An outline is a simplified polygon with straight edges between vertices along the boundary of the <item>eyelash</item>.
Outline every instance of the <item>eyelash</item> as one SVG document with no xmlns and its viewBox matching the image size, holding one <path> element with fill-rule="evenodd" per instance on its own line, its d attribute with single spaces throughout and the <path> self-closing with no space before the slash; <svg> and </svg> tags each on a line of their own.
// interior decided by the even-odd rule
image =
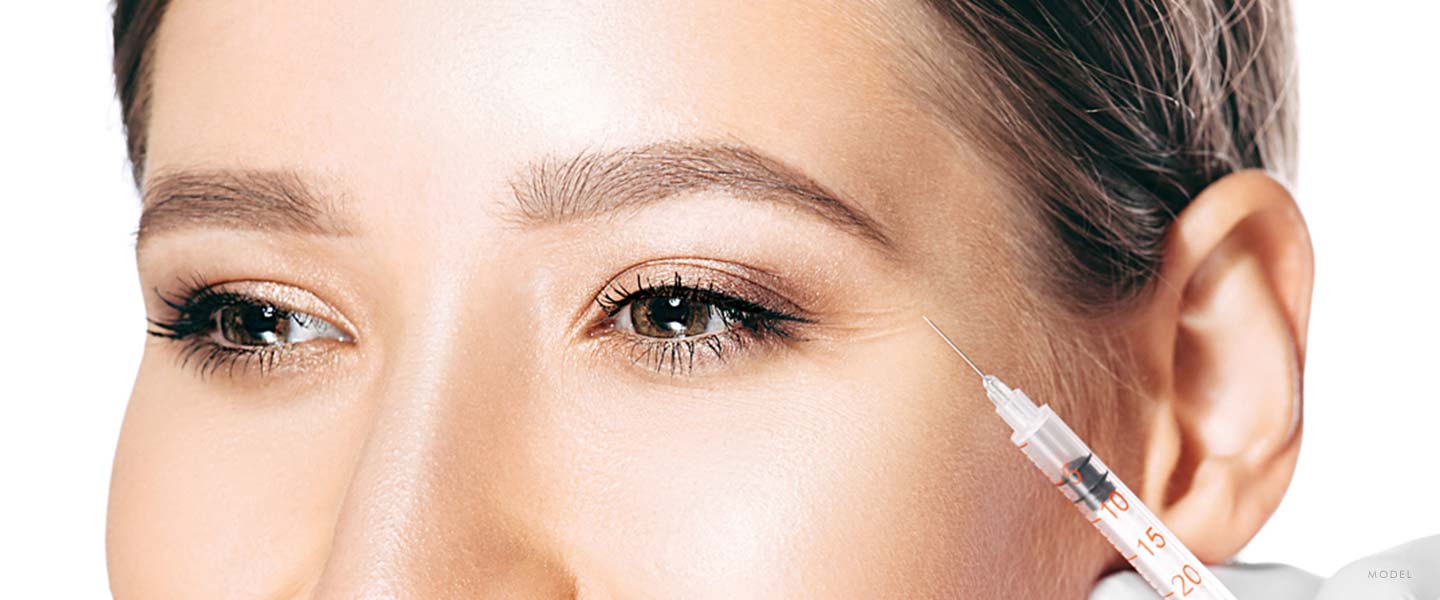
<svg viewBox="0 0 1440 600">
<path fill-rule="evenodd" d="M 615 332 L 629 339 L 621 341 L 629 344 L 627 355 L 635 363 L 661 372 L 668 369 L 671 374 L 692 372 L 697 350 L 708 349 L 722 364 L 731 352 L 743 349 L 751 344 L 800 339 L 794 326 L 812 323 L 809 319 L 779 310 L 718 290 L 710 282 L 702 286 L 687 285 L 677 271 L 668 282 L 647 281 L 637 273 L 632 290 L 621 282 L 613 283 L 594 300 L 606 316 L 604 328 L 612 331 L 619 313 L 638 302 L 656 298 L 677 298 L 714 307 L 724 322 L 724 331 L 685 338 L 670 339 L 649 337 L 630 332 Z"/>
<path fill-rule="evenodd" d="M 211 375 L 223 368 L 228 375 L 233 375 L 237 366 L 246 369 L 254 367 L 263 375 L 272 371 L 288 349 L 286 344 L 258 347 L 233 347 L 220 344 L 213 339 L 216 314 L 224 308 L 234 306 L 263 307 L 276 305 L 247 295 L 216 290 L 216 286 L 197 276 L 187 281 L 183 291 L 174 297 L 155 291 L 160 300 L 174 312 L 174 316 L 167 320 L 149 319 L 150 329 L 146 332 L 151 336 L 182 343 L 179 358 L 182 369 L 194 363 L 202 378 Z M 299 317 L 303 315 L 275 306 L 279 318 Z"/>
</svg>

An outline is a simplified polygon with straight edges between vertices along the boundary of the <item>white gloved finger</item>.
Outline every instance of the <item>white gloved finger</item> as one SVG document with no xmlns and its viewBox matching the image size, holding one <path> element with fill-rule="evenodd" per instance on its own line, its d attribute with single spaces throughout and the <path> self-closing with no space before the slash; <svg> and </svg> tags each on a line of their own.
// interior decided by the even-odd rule
<svg viewBox="0 0 1440 600">
<path fill-rule="evenodd" d="M 1420 539 L 1356 561 L 1342 568 L 1324 583 L 1315 600 L 1348 600 L 1358 598 L 1370 600 L 1440 600 L 1440 535 Z"/>
<path fill-rule="evenodd" d="M 1240 600 L 1312 600 L 1321 586 L 1322 579 L 1301 569 L 1282 564 L 1249 564 L 1245 565 L 1213 565 L 1208 568 Z M 1089 596 L 1089 600 L 1156 600 L 1159 596 L 1136 572 L 1128 570 L 1113 574 L 1100 580 Z"/>
</svg>

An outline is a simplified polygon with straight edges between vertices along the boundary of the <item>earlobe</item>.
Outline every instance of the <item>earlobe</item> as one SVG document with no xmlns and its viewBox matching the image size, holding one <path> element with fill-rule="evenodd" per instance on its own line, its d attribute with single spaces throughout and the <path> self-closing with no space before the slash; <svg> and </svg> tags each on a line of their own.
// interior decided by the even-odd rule
<svg viewBox="0 0 1440 600">
<path fill-rule="evenodd" d="M 1228 175 L 1210 185 L 1180 214 L 1169 233 L 1160 280 L 1144 310 L 1134 344 L 1142 358 L 1146 393 L 1155 402 L 1145 460 L 1144 498 L 1200 559 L 1222 561 L 1243 547 L 1275 510 L 1293 475 L 1301 434 L 1301 379 L 1314 262 L 1307 230 L 1290 193 L 1274 179 L 1255 170 Z"/>
</svg>

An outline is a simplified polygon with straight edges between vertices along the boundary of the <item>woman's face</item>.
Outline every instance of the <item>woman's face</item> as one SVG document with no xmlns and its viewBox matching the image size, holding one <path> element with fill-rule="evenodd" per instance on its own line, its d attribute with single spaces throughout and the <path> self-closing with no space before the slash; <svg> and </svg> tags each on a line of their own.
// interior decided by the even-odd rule
<svg viewBox="0 0 1440 600">
<path fill-rule="evenodd" d="M 573 2 L 491 4 L 435 0 L 403 3 L 173 3 L 156 40 L 144 219 L 137 254 L 152 332 L 129 406 L 114 470 L 108 551 L 114 592 L 133 597 L 755 597 L 841 596 L 1058 597 L 1081 594 L 1104 556 L 1006 441 L 1006 431 L 961 364 L 919 319 L 927 313 L 983 364 L 1024 383 L 1023 349 L 1000 346 L 1000 333 L 1021 325 L 1012 260 L 1001 241 L 1016 224 L 995 177 L 924 108 L 899 74 L 903 30 L 924 14 L 902 2 Z M 1078 540 L 1078 557 L 1036 559 L 1028 542 L 1055 534 Z"/>
</svg>

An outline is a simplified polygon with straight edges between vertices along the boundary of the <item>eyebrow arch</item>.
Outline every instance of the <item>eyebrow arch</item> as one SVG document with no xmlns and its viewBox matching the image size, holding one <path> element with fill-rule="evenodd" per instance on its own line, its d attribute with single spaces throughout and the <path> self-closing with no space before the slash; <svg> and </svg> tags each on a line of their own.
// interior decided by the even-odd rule
<svg viewBox="0 0 1440 600">
<path fill-rule="evenodd" d="M 148 237 L 159 233 L 198 227 L 258 231 L 274 231 L 315 235 L 345 236 L 351 233 L 337 217 L 329 196 L 313 182 L 291 170 L 254 170 L 203 169 L 162 172 L 150 177 L 142 202 L 143 209 L 136 235 L 138 249 Z"/>
<path fill-rule="evenodd" d="M 872 243 L 888 254 L 895 246 L 881 225 L 857 205 L 796 169 L 747 145 L 728 141 L 668 141 L 603 151 L 586 150 L 566 159 L 547 157 L 526 166 L 510 181 L 517 208 L 510 220 L 522 225 L 541 225 L 595 217 L 603 214 L 662 201 L 678 194 L 715 189 L 725 191 L 743 199 L 769 202 L 797 208 L 819 217 L 839 229 Z"/>
</svg>

